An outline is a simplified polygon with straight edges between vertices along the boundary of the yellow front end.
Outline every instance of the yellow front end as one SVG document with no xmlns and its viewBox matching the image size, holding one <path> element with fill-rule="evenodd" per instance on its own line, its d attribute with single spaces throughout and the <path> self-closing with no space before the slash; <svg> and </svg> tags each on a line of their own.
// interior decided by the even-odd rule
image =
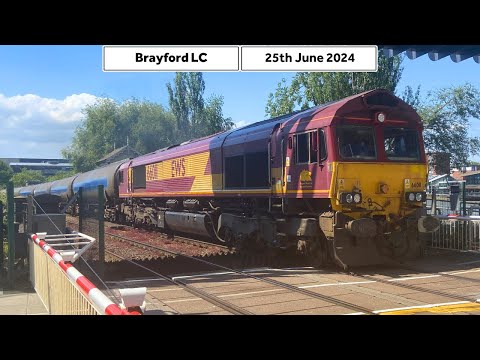
<svg viewBox="0 0 480 360">
<path fill-rule="evenodd" d="M 409 215 L 422 206 L 422 201 L 407 201 L 405 193 L 425 193 L 427 173 L 427 164 L 398 163 L 334 162 L 332 166 L 332 176 L 329 196 L 333 210 L 342 212 L 346 215 L 355 219 L 383 215 L 388 222 L 397 220 Z M 344 195 L 349 193 L 361 195 L 361 202 L 346 203 Z"/>
</svg>

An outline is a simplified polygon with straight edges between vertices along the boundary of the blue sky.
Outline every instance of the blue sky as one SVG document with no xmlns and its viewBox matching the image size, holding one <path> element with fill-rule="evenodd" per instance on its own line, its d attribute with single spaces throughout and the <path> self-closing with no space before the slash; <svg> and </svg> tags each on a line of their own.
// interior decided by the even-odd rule
<svg viewBox="0 0 480 360">
<path fill-rule="evenodd" d="M 102 46 L 4 46 L 0 48 L 0 119 L 3 129 L 0 133 L 0 157 L 59 157 L 61 149 L 70 143 L 75 128 L 83 118 L 79 110 L 99 97 L 108 97 L 121 101 L 132 97 L 158 102 L 166 106 L 169 102 L 165 84 L 173 79 L 174 73 L 102 73 Z M 291 78 L 294 73 L 283 73 L 277 72 L 263 73 L 234 72 L 230 73 L 203 73 L 206 84 L 206 95 L 215 94 L 224 96 L 224 115 L 230 117 L 239 125 L 262 120 L 268 95 L 282 78 Z M 452 62 L 449 57 L 433 62 L 425 56 L 415 60 L 405 59 L 403 76 L 398 87 L 398 93 L 406 86 L 422 86 L 422 93 L 442 87 L 462 84 L 468 81 L 480 89 L 480 65 L 469 59 L 459 63 Z M 480 121 L 472 122 L 471 133 L 480 136 Z"/>
</svg>

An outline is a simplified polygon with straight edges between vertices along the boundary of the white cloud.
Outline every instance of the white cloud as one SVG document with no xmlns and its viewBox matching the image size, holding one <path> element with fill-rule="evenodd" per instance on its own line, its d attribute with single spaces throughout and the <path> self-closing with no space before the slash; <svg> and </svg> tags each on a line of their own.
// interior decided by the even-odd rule
<svg viewBox="0 0 480 360">
<path fill-rule="evenodd" d="M 81 110 L 86 106 L 95 102 L 98 98 L 92 94 L 82 93 L 68 96 L 64 99 L 44 98 L 34 94 L 19 95 L 10 97 L 0 94 L 0 157 L 59 157 L 61 149 L 69 145 L 74 134 L 74 130 L 83 117 Z"/>
<path fill-rule="evenodd" d="M 240 128 L 242 127 L 250 124 L 254 122 L 253 121 L 243 120 L 238 120 L 240 121 L 236 121 L 235 124 L 236 128 Z"/>
</svg>

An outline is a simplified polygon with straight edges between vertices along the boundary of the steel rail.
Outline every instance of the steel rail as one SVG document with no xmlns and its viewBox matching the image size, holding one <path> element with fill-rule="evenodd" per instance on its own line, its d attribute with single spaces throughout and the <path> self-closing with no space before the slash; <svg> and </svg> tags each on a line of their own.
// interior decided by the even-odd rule
<svg viewBox="0 0 480 360">
<path fill-rule="evenodd" d="M 221 299 L 216 296 L 211 294 L 168 276 L 166 276 L 144 266 L 133 260 L 128 259 L 113 252 L 109 250 L 105 250 L 106 252 L 123 260 L 131 263 L 142 268 L 167 281 L 173 284 L 181 287 L 191 294 L 201 298 L 235 315 L 255 315 L 247 310 L 241 308 L 235 305 L 228 301 Z"/>
<path fill-rule="evenodd" d="M 105 234 L 134 243 L 139 243 L 147 247 L 175 255 L 180 256 L 215 267 L 234 273 L 258 280 L 279 287 L 306 295 L 310 297 L 316 298 L 330 303 L 336 305 L 367 314 L 372 315 L 376 315 L 373 310 L 348 302 L 326 295 L 321 294 L 292 285 L 268 278 L 258 276 L 239 270 L 233 269 L 201 259 L 197 258 L 178 252 L 162 248 L 158 246 L 142 243 L 135 240 L 126 238 L 122 236 L 109 233 Z"/>
</svg>

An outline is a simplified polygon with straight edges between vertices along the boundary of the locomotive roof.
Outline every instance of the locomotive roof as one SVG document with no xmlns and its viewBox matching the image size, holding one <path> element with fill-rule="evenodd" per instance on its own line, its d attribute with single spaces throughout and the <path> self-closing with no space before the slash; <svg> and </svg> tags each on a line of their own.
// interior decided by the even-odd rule
<svg viewBox="0 0 480 360">
<path fill-rule="evenodd" d="M 282 127 L 291 127 L 299 123 L 299 119 L 303 123 L 307 123 L 312 119 L 321 117 L 324 122 L 324 126 L 330 124 L 334 117 L 342 113 L 347 113 L 353 111 L 365 110 L 366 107 L 378 108 L 387 107 L 397 107 L 404 111 L 409 111 L 416 115 L 417 122 L 421 120 L 414 110 L 407 104 L 387 90 L 381 89 L 377 89 L 368 91 L 342 99 L 315 106 L 308 109 L 296 111 L 291 113 L 257 122 L 238 128 L 219 133 L 202 138 L 189 140 L 180 144 L 176 144 L 133 159 L 127 162 L 120 167 L 122 169 L 128 166 L 137 166 L 165 160 L 175 157 L 179 157 L 199 152 L 211 150 L 220 147 L 224 144 L 233 142 L 235 138 L 249 139 L 254 138 L 258 140 L 263 138 L 268 139 L 273 128 L 279 123 Z M 321 116 L 315 116 L 321 113 Z"/>
</svg>

